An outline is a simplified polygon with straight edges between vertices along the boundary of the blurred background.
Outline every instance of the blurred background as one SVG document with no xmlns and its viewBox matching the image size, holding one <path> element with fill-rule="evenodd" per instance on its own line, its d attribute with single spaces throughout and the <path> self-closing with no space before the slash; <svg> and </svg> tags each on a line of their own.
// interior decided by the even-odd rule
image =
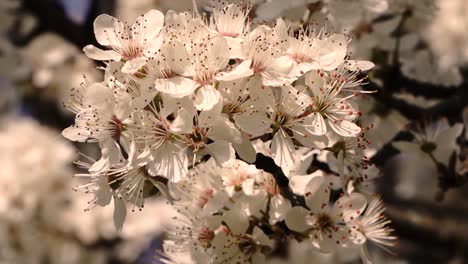
<svg viewBox="0 0 468 264">
<path fill-rule="evenodd" d="M 350 52 L 353 58 L 372 60 L 377 66 L 369 73 L 367 89 L 379 91 L 359 98 L 363 113 L 362 126 L 374 126 L 366 135 L 372 143 L 368 155 L 381 171 L 376 183 L 376 192 L 381 193 L 400 244 L 390 253 L 378 250 L 377 263 L 468 263 L 468 205 L 466 201 L 468 164 L 467 126 L 468 120 L 468 15 L 468 0 L 399 0 L 377 1 L 353 0 L 254 0 L 250 19 L 271 24 L 280 16 L 314 26 L 327 26 L 328 31 L 344 32 L 352 39 Z M 102 65 L 87 58 L 81 50 L 87 43 L 96 45 L 92 23 L 99 14 L 107 13 L 131 24 L 140 15 L 151 9 L 185 11 L 193 9 L 192 0 L 0 0 L 0 263 L 159 263 L 155 256 L 160 246 L 160 239 L 170 221 L 170 210 L 164 201 L 156 199 L 148 202 L 143 211 L 129 214 L 122 232 L 115 232 L 111 207 L 97 208 L 86 212 L 88 197 L 71 189 L 81 182 L 71 176 L 77 172 L 73 162 L 80 158 L 80 152 L 99 155 L 98 147 L 69 143 L 59 133 L 72 124 L 75 116 L 63 107 L 71 88 L 103 79 Z M 328 170 L 325 157 L 317 154 L 310 167 L 311 171 L 317 169 Z M 336 258 L 333 263 L 359 263 L 358 256 L 349 256 Z M 210 1 L 197 0 L 198 9 L 210 15 Z M 385 2 L 386 6 L 378 6 L 376 2 Z"/>
</svg>

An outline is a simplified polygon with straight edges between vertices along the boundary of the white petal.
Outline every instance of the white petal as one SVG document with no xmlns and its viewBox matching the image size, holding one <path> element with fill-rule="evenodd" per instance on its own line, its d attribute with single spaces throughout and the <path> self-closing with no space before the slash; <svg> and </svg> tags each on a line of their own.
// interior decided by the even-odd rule
<svg viewBox="0 0 468 264">
<path fill-rule="evenodd" d="M 162 28 L 164 24 L 164 15 L 158 10 L 152 10 L 148 11 L 148 12 L 142 16 L 138 17 L 134 25 L 135 27 L 140 29 L 140 31 L 134 31 L 134 32 L 144 36 L 149 43 L 158 35 Z M 141 37 L 142 36 L 136 36 Z"/>
<path fill-rule="evenodd" d="M 106 176 L 99 176 L 98 179 L 97 186 L 98 184 L 98 189 L 95 193 L 96 199 L 96 204 L 103 207 L 109 204 L 112 198 L 112 193 L 107 180 Z"/>
<path fill-rule="evenodd" d="M 124 201 L 120 198 L 114 196 L 114 211 L 113 215 L 114 225 L 117 231 L 119 232 L 122 230 L 124 222 L 125 222 L 126 214 L 126 206 Z"/>
<path fill-rule="evenodd" d="M 314 135 L 308 132 L 305 128 L 301 127 L 298 127 L 293 130 L 294 136 L 294 138 L 300 142 L 303 146 L 310 148 L 317 148 L 322 149 L 328 146 L 328 139 L 325 135 L 319 136 Z M 302 134 L 300 134 L 296 132 L 300 132 Z"/>
<path fill-rule="evenodd" d="M 221 94 L 213 87 L 209 85 L 207 85 L 198 89 L 198 90 L 195 97 L 194 104 L 197 109 L 201 111 L 204 111 L 212 109 L 220 100 L 221 98 Z"/>
<path fill-rule="evenodd" d="M 323 117 L 320 113 L 312 113 L 312 114 L 304 119 L 304 124 L 310 124 L 310 126 L 305 126 L 305 129 L 310 133 L 314 135 L 320 136 L 324 135 L 327 131 L 327 129 L 325 121 Z"/>
<path fill-rule="evenodd" d="M 317 177 L 322 177 L 323 173 L 319 170 L 309 175 L 297 175 L 290 178 L 289 185 L 291 189 L 295 194 L 300 195 L 304 195 L 306 191 L 306 187 L 309 182 L 310 182 L 312 178 Z"/>
<path fill-rule="evenodd" d="M 194 91 L 199 85 L 194 81 L 188 78 L 177 76 L 172 78 L 168 79 L 156 79 L 155 83 L 155 87 L 158 91 L 166 93 L 176 98 L 180 98 L 189 95 L 191 95 Z"/>
<path fill-rule="evenodd" d="M 370 11 L 376 13 L 381 13 L 387 10 L 389 6 L 389 4 L 387 1 L 375 0 L 365 0 L 363 4 L 365 8 L 366 8 Z"/>
<path fill-rule="evenodd" d="M 144 57 L 137 57 L 126 62 L 122 68 L 122 70 L 120 70 L 124 73 L 132 74 L 136 72 L 140 69 L 146 64 L 148 60 Z"/>
<path fill-rule="evenodd" d="M 210 45 L 207 56 L 207 61 L 208 65 L 206 66 L 211 69 L 222 70 L 227 66 L 230 59 L 230 53 L 228 44 L 225 38 L 221 36 L 215 36 L 209 41 L 208 45 Z"/>
<path fill-rule="evenodd" d="M 311 228 L 307 223 L 306 220 L 306 216 L 310 213 L 305 208 L 298 206 L 291 208 L 287 214 L 286 213 L 285 222 L 286 224 L 289 229 L 299 232 L 303 232 Z"/>
<path fill-rule="evenodd" d="M 88 131 L 82 129 L 74 126 L 70 126 L 62 131 L 62 135 L 66 138 L 72 141 L 83 142 L 85 142 L 88 138 L 89 134 L 90 135 Z"/>
<path fill-rule="evenodd" d="M 141 110 L 144 108 L 153 101 L 157 93 L 157 91 L 152 91 L 154 92 L 147 92 L 143 94 L 142 94 L 138 97 L 134 98 L 131 102 L 131 109 L 136 111 L 137 110 Z"/>
<path fill-rule="evenodd" d="M 187 109 L 181 108 L 177 113 L 177 115 L 174 121 L 172 122 L 170 126 L 170 130 L 181 134 L 189 134 L 192 132 L 193 120 L 193 114 L 186 110 Z"/>
<path fill-rule="evenodd" d="M 333 70 L 343 63 L 347 53 L 347 41 L 345 36 L 341 34 L 335 34 L 330 37 L 321 41 L 320 46 L 321 50 L 318 58 L 316 58 L 321 68 L 328 71 Z"/>
<path fill-rule="evenodd" d="M 250 135 L 250 136 L 255 137 L 263 135 L 267 133 L 271 132 L 271 120 L 267 118 L 266 114 L 262 113 L 256 113 L 249 111 L 240 114 L 233 117 L 236 123 L 242 130 Z"/>
<path fill-rule="evenodd" d="M 359 193 L 352 193 L 349 195 L 345 195 L 336 201 L 333 207 L 332 211 L 332 215 L 337 217 L 341 217 L 345 222 L 348 222 L 355 219 L 362 214 L 367 204 L 367 200 L 365 196 Z"/>
<path fill-rule="evenodd" d="M 216 141 L 217 140 L 222 140 L 233 143 L 241 143 L 241 132 L 227 117 L 223 116 L 219 116 L 213 126 L 210 130 L 208 137 Z"/>
<path fill-rule="evenodd" d="M 260 245 L 267 246 L 271 248 L 275 247 L 274 246 L 274 241 L 272 240 L 267 236 L 265 234 L 261 229 L 256 226 L 255 226 L 253 230 L 252 237 L 253 237 L 255 241 L 259 242 Z"/>
<path fill-rule="evenodd" d="M 191 65 L 191 61 L 187 50 L 184 45 L 177 41 L 173 41 L 167 45 L 163 46 L 163 53 L 168 57 L 166 60 L 171 70 L 176 73 L 183 76 L 192 76 L 193 74 Z"/>
<path fill-rule="evenodd" d="M 241 63 L 235 68 L 232 70 L 233 71 L 220 73 L 216 75 L 216 79 L 220 81 L 231 81 L 247 77 L 252 76 L 254 73 L 252 69 L 250 69 L 251 61 L 252 60 L 246 60 Z"/>
<path fill-rule="evenodd" d="M 247 229 L 249 225 L 249 222 L 247 216 L 243 211 L 238 208 L 234 208 L 238 210 L 231 210 L 225 213 L 224 214 L 223 220 L 225 221 L 232 233 L 237 234 L 244 234 Z"/>
<path fill-rule="evenodd" d="M 242 59 L 243 57 L 242 43 L 242 39 L 240 38 L 225 37 L 226 40 L 229 47 L 229 53 L 230 58 L 235 59 Z"/>
<path fill-rule="evenodd" d="M 185 151 L 182 147 L 172 143 L 166 143 L 158 149 L 152 152 L 151 157 L 154 159 L 148 163 L 148 171 L 151 175 L 155 176 L 159 175 L 167 178 L 173 182 L 177 182 L 181 180 L 186 175 L 188 166 L 188 160 Z"/>
<path fill-rule="evenodd" d="M 113 50 L 103 50 L 96 47 L 92 45 L 88 45 L 83 48 L 85 55 L 91 59 L 100 61 L 109 60 L 120 61 L 121 57 L 121 55 Z"/>
<path fill-rule="evenodd" d="M 345 68 L 351 71 L 366 71 L 372 69 L 375 65 L 375 64 L 369 61 L 363 61 L 351 60 L 347 60 L 345 64 L 344 65 Z"/>
<path fill-rule="evenodd" d="M 211 143 L 206 146 L 206 151 L 214 158 L 216 162 L 219 166 L 223 166 L 227 164 L 227 162 L 231 161 L 231 160 L 235 159 L 235 152 L 230 143 L 229 143 L 225 141 L 216 141 L 212 143 Z"/>
<path fill-rule="evenodd" d="M 274 224 L 280 221 L 284 220 L 284 219 L 286 215 L 292 207 L 290 201 L 279 194 L 272 197 L 271 198 L 270 205 L 270 209 L 269 213 L 270 217 L 269 222 L 270 220 L 270 224 Z"/>
<path fill-rule="evenodd" d="M 247 136 L 246 133 L 242 133 L 241 138 L 241 142 L 238 144 L 234 143 L 232 144 L 236 152 L 242 160 L 247 161 L 245 162 L 251 163 L 255 162 L 256 158 L 256 152 L 250 140 Z"/>
<path fill-rule="evenodd" d="M 324 210 L 328 206 L 330 194 L 330 188 L 326 179 L 322 176 L 323 177 L 314 177 L 310 180 L 305 189 L 305 193 L 304 197 L 307 205 L 309 207 L 310 211 L 314 213 L 318 213 Z"/>
<path fill-rule="evenodd" d="M 354 123 L 347 120 L 342 120 L 336 122 L 330 121 L 328 122 L 331 128 L 338 134 L 345 137 L 355 137 L 361 132 L 361 128 Z"/>
<path fill-rule="evenodd" d="M 288 85 L 295 81 L 297 77 L 293 75 L 291 76 L 287 74 L 279 72 L 274 70 L 269 70 L 271 71 L 265 71 L 261 73 L 262 79 L 262 84 L 265 86 L 274 86 L 272 87 Z"/>
<path fill-rule="evenodd" d="M 84 96 L 87 104 L 91 105 L 92 107 L 110 115 L 112 115 L 116 102 L 114 95 L 108 87 L 101 83 L 95 83 L 87 88 Z"/>
<path fill-rule="evenodd" d="M 95 20 L 93 25 L 96 38 L 97 42 L 102 45 L 107 46 L 117 43 L 117 37 L 115 33 L 116 29 L 123 29 L 122 23 L 117 19 L 113 17 L 106 14 L 103 14 L 98 16 Z"/>
<path fill-rule="evenodd" d="M 295 164 L 295 149 L 294 145 L 292 141 L 286 133 L 281 130 L 279 130 L 273 137 L 271 145 L 271 153 L 276 165 L 280 166 L 286 176 L 288 176 L 294 172 Z"/>
</svg>

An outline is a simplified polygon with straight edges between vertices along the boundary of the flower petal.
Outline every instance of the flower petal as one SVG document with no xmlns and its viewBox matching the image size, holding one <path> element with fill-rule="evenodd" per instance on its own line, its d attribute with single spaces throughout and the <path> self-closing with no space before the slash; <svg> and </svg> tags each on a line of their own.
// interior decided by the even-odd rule
<svg viewBox="0 0 468 264">
<path fill-rule="evenodd" d="M 122 23 L 117 19 L 113 17 L 106 14 L 100 14 L 95 20 L 93 24 L 95 36 L 98 43 L 105 46 L 114 45 L 112 44 L 118 43 L 118 38 L 116 34 L 116 29 L 123 29 Z"/>
<path fill-rule="evenodd" d="M 235 68 L 232 71 L 228 72 L 223 72 L 216 75 L 216 79 L 220 81 L 231 81 L 247 77 L 252 76 L 254 73 L 252 69 L 250 69 L 251 61 L 252 60 L 246 60 L 241 63 Z"/>
<path fill-rule="evenodd" d="M 158 10 L 152 10 L 149 11 L 143 15 L 137 18 L 136 22 L 134 23 L 133 28 L 137 28 L 141 30 L 133 30 L 132 32 L 135 37 L 141 38 L 143 35 L 147 42 L 151 42 L 158 35 L 162 28 L 164 24 L 164 15 Z"/>
<path fill-rule="evenodd" d="M 276 165 L 280 166 L 286 176 L 290 175 L 294 172 L 295 166 L 295 148 L 293 143 L 291 139 L 283 130 L 279 130 L 273 137 L 271 145 L 271 153 Z"/>
<path fill-rule="evenodd" d="M 336 201 L 334 205 L 331 213 L 333 216 L 342 218 L 346 222 L 356 219 L 358 216 L 362 214 L 367 204 L 367 200 L 365 196 L 359 193 L 352 193 L 349 195 L 345 195 Z"/>
<path fill-rule="evenodd" d="M 126 217 L 126 205 L 123 199 L 114 196 L 114 211 L 113 215 L 114 225 L 117 231 L 119 232 L 122 230 Z"/>
<path fill-rule="evenodd" d="M 250 136 L 255 137 L 263 135 L 263 134 L 271 132 L 271 122 L 265 114 L 251 111 L 246 111 L 238 115 L 234 115 L 233 119 L 234 119 L 236 123 L 242 130 L 250 135 Z"/>
<path fill-rule="evenodd" d="M 196 93 L 196 95 L 194 101 L 194 105 L 198 110 L 202 111 L 211 110 L 221 99 L 221 94 L 213 87 L 209 85 L 208 85 L 201 87 Z"/>
<path fill-rule="evenodd" d="M 324 210 L 328 206 L 330 195 L 330 188 L 328 182 L 324 176 L 316 176 L 311 179 L 307 185 L 305 189 L 305 193 L 304 197 L 307 205 L 309 207 L 310 211 L 314 213 L 318 213 Z"/>
<path fill-rule="evenodd" d="M 309 210 L 308 212 L 305 208 L 298 206 L 294 206 L 296 207 L 291 208 L 285 217 L 285 222 L 288 228 L 295 231 L 299 232 L 303 232 L 312 227 L 308 225 L 306 221 L 306 216 L 309 215 Z"/>
<path fill-rule="evenodd" d="M 145 57 L 138 57 L 130 60 L 125 63 L 121 70 L 124 73 L 132 74 L 136 72 L 144 66 L 148 61 Z"/>
<path fill-rule="evenodd" d="M 87 57 L 94 60 L 102 61 L 107 60 L 120 61 L 121 57 L 122 56 L 113 50 L 103 50 L 96 47 L 92 45 L 88 45 L 83 48 L 84 53 Z"/>
<path fill-rule="evenodd" d="M 169 79 L 156 79 L 155 83 L 155 87 L 158 91 L 166 93 L 176 98 L 180 98 L 192 94 L 199 85 L 194 81 L 188 78 L 187 78 L 181 76 L 177 76 Z"/>
<path fill-rule="evenodd" d="M 355 137 L 361 132 L 361 128 L 354 123 L 350 121 L 346 120 L 337 120 L 336 122 L 329 120 L 328 124 L 329 124 L 332 129 L 338 134 L 345 137 Z"/>
</svg>

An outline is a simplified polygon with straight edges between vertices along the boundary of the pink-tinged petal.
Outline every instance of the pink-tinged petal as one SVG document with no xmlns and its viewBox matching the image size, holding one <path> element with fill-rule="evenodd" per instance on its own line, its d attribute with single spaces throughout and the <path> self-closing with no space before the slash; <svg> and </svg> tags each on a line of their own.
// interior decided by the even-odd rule
<svg viewBox="0 0 468 264">
<path fill-rule="evenodd" d="M 251 163 L 255 162 L 256 158 L 256 151 L 246 133 L 243 132 L 241 136 L 241 142 L 237 144 L 236 142 L 232 144 L 236 152 L 239 156 L 240 158 L 246 162 Z"/>
<path fill-rule="evenodd" d="M 231 81 L 247 77 L 252 76 L 254 73 L 252 69 L 250 69 L 251 61 L 252 60 L 246 60 L 241 63 L 235 68 L 232 71 L 228 72 L 223 72 L 216 75 L 216 79 L 220 81 Z"/>
<path fill-rule="evenodd" d="M 323 117 L 320 113 L 314 112 L 316 113 L 312 113 L 309 117 L 304 118 L 304 125 L 308 126 L 305 126 L 305 130 L 309 132 L 309 133 L 313 135 L 320 136 L 324 135 L 327 131 L 327 129 L 325 121 Z"/>
<path fill-rule="evenodd" d="M 159 33 L 164 25 L 164 15 L 158 10 L 153 10 L 149 11 L 145 14 L 137 18 L 136 22 L 135 22 L 133 27 L 140 29 L 138 30 L 133 30 L 132 32 L 134 37 L 140 38 L 144 37 L 147 42 L 151 42 Z"/>
<path fill-rule="evenodd" d="M 285 217 L 285 221 L 286 225 L 288 228 L 297 232 L 303 232 L 311 228 L 308 224 L 306 220 L 307 216 L 309 215 L 309 211 L 304 208 L 299 206 L 294 206 L 296 207 L 291 208 Z"/>
<path fill-rule="evenodd" d="M 126 62 L 122 68 L 121 71 L 124 73 L 132 74 L 135 73 L 145 65 L 148 61 L 149 60 L 144 57 L 137 57 Z"/>
<path fill-rule="evenodd" d="M 348 195 L 344 195 L 339 199 L 337 200 L 334 205 L 332 210 L 331 215 L 335 217 L 339 217 L 346 222 L 356 219 L 358 216 L 362 214 L 367 205 L 367 200 L 365 196 L 359 193 L 352 193 Z"/>
<path fill-rule="evenodd" d="M 288 176 L 294 173 L 295 163 L 295 148 L 293 143 L 291 139 L 283 130 L 279 130 L 273 137 L 271 145 L 271 155 L 274 160 L 276 165 L 280 166 L 286 176 Z"/>
<path fill-rule="evenodd" d="M 366 71 L 372 69 L 375 65 L 375 64 L 369 61 L 363 61 L 351 60 L 347 60 L 345 64 L 344 63 L 344 67 L 350 71 Z"/>
<path fill-rule="evenodd" d="M 203 111 L 211 110 L 221 99 L 221 94 L 213 87 L 209 85 L 207 85 L 198 89 L 194 101 L 194 105 L 198 110 Z"/>
<path fill-rule="evenodd" d="M 233 117 L 236 123 L 242 130 L 250 135 L 250 136 L 255 137 L 260 136 L 264 134 L 272 131 L 270 127 L 271 125 L 271 120 L 263 113 L 258 113 L 250 111 L 246 111 L 242 113 Z"/>
<path fill-rule="evenodd" d="M 96 39 L 99 44 L 106 46 L 113 45 L 118 42 L 118 38 L 116 34 L 116 30 L 123 30 L 123 26 L 121 22 L 117 19 L 113 17 L 106 14 L 103 14 L 98 16 L 95 20 L 93 25 Z"/>
<path fill-rule="evenodd" d="M 83 48 L 85 55 L 91 59 L 100 61 L 111 60 L 116 61 L 120 61 L 121 57 L 121 55 L 113 50 L 103 50 L 96 47 L 92 45 L 88 45 Z"/>
<path fill-rule="evenodd" d="M 355 137 L 361 132 L 361 128 L 354 123 L 350 121 L 346 120 L 342 120 L 332 121 L 330 119 L 328 123 L 332 129 L 338 134 L 345 137 Z"/>
<path fill-rule="evenodd" d="M 312 213 L 317 213 L 321 212 L 328 206 L 330 194 L 330 188 L 329 181 L 327 181 L 326 177 L 322 176 L 316 176 L 311 179 L 305 188 L 305 192 L 304 196 L 306 203 Z"/>
<path fill-rule="evenodd" d="M 191 79 L 179 76 L 168 79 L 156 79 L 155 83 L 155 87 L 158 91 L 166 93 L 176 98 L 180 98 L 192 94 L 199 85 L 199 84 Z"/>
<path fill-rule="evenodd" d="M 117 231 L 119 232 L 122 230 L 126 217 L 126 205 L 123 199 L 119 198 L 114 196 L 114 211 L 113 215 L 114 225 Z"/>
</svg>

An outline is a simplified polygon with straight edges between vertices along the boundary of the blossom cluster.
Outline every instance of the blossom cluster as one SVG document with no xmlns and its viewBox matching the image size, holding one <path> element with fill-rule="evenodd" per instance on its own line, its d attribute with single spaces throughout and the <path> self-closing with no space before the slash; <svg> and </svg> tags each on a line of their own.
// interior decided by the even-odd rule
<svg viewBox="0 0 468 264">
<path fill-rule="evenodd" d="M 191 263 L 260 263 L 284 240 L 306 240 L 321 251 L 332 252 L 338 247 L 361 249 L 363 259 L 369 260 L 365 245 L 366 241 L 372 241 L 384 247 L 393 245 L 394 237 L 390 233 L 380 199 L 372 195 L 371 179 L 376 175 L 364 151 L 370 142 L 364 135 L 372 126 L 362 127 L 359 121 L 362 114 L 354 99 L 364 92 L 359 88 L 365 81 L 364 72 L 374 67 L 373 62 L 350 59 L 348 55 L 349 38 L 345 35 L 329 33 L 326 29 L 293 25 L 278 17 L 274 26 L 253 23 L 249 18 L 250 5 L 214 3 L 210 14 L 168 12 L 165 16 L 157 10 L 147 12 L 130 25 L 108 15 L 100 15 L 94 22 L 95 37 L 103 49 L 88 44 L 83 50 L 88 57 L 104 64 L 104 81 L 96 83 L 83 82 L 80 87 L 74 88 L 65 106 L 76 115 L 74 125 L 64 130 L 62 134 L 72 141 L 98 143 L 101 151 L 100 160 L 79 163 L 88 170 L 81 176 L 89 178 L 89 182 L 75 188 L 94 195 L 89 207 L 108 205 L 114 199 L 114 220 L 118 230 L 124 224 L 127 208 L 142 210 L 146 198 L 162 192 L 179 212 L 174 221 L 176 226 L 169 231 L 170 238 L 165 244 L 165 253 L 177 263 L 182 262 L 179 253 L 187 255 Z M 305 173 L 298 169 L 301 158 L 315 150 L 331 154 L 327 161 L 335 168 L 340 177 Z M 289 186 L 279 186 L 277 177 L 252 166 L 263 143 L 263 154 L 270 157 L 289 181 Z M 331 194 L 335 192 L 342 193 L 337 201 Z"/>
</svg>

